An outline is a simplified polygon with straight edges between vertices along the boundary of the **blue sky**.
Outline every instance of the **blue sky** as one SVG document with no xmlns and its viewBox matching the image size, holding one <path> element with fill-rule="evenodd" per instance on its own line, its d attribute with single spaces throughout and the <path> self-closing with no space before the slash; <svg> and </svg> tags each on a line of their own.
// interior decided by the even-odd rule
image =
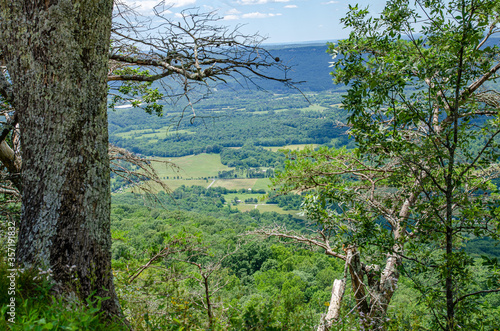
<svg viewBox="0 0 500 331">
<path fill-rule="evenodd" d="M 167 15 L 178 15 L 183 9 L 198 7 L 202 10 L 207 11 L 217 10 L 218 15 L 223 18 L 222 24 L 232 26 L 244 24 L 243 31 L 249 34 L 258 32 L 263 36 L 267 37 L 266 43 L 285 43 L 311 41 L 321 41 L 338 39 L 347 37 L 349 32 L 343 28 L 339 19 L 344 16 L 348 9 L 348 4 L 354 5 L 358 3 L 363 7 L 370 5 L 370 10 L 374 15 L 382 10 L 385 1 L 379 0 L 362 0 L 357 2 L 344 0 L 165 0 L 166 5 L 171 6 Z M 152 13 L 152 9 L 160 0 L 124 0 L 127 4 L 132 5 L 140 12 L 147 15 Z"/>
</svg>

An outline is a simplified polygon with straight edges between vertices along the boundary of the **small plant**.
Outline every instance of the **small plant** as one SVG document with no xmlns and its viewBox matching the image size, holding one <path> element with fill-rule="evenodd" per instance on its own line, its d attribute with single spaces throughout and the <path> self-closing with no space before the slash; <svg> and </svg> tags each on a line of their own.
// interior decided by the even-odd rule
<svg viewBox="0 0 500 331">
<path fill-rule="evenodd" d="M 89 297 L 83 302 L 75 296 L 64 297 L 53 294 L 53 284 L 51 280 L 51 270 L 33 269 L 19 269 L 16 274 L 15 285 L 15 294 L 9 296 L 10 279 L 6 277 L 13 271 L 8 267 L 3 258 L 0 257 L 0 313 L 3 317 L 0 321 L 0 330 L 35 330 L 39 331 L 50 330 L 101 330 L 105 328 L 110 331 L 127 329 L 122 325 L 111 323 L 103 318 L 101 311 L 102 301 L 109 299 L 96 296 Z M 8 314 L 11 297 L 15 297 L 15 318 Z"/>
</svg>

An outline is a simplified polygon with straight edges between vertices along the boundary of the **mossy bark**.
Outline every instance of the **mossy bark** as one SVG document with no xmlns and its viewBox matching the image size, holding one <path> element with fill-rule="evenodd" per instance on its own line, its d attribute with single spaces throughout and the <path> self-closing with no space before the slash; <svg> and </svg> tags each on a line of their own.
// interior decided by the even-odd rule
<svg viewBox="0 0 500 331">
<path fill-rule="evenodd" d="M 108 140 L 106 107 L 108 57 L 113 0 L 0 0 L 1 21 L 0 30 L 1 49 L 13 86 L 14 99 L 13 104 L 18 113 L 21 130 L 23 205 L 17 252 L 19 264 L 51 269 L 58 289 L 73 292 L 84 298 L 92 294 L 112 298 L 103 302 L 103 309 L 113 315 L 119 315 L 120 309 L 113 286 L 111 263 L 110 206 Z"/>
</svg>

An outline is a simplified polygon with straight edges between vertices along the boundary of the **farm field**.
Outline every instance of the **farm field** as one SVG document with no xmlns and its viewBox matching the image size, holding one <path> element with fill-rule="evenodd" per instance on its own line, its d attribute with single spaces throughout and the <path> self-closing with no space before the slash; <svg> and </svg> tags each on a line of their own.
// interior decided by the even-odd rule
<svg viewBox="0 0 500 331">
<path fill-rule="evenodd" d="M 194 132 L 187 130 L 178 130 L 173 126 L 169 125 L 158 129 L 141 129 L 124 132 L 115 133 L 116 136 L 123 138 L 131 138 L 135 136 L 142 138 L 149 139 L 159 139 L 164 138 L 168 135 L 183 134 L 194 134 Z"/>
<path fill-rule="evenodd" d="M 242 204 L 244 204 L 244 200 L 249 199 L 249 198 L 256 199 L 258 200 L 258 204 L 261 204 L 266 203 L 261 199 L 265 197 L 265 195 L 263 194 L 240 193 L 229 193 L 224 195 L 224 199 L 225 198 L 227 202 L 232 201 L 236 198 L 240 199 Z M 255 203 L 250 203 L 250 205 L 255 206 Z"/>
<path fill-rule="evenodd" d="M 174 158 L 154 158 L 163 162 L 154 162 L 152 163 L 159 176 L 172 191 L 184 185 L 188 187 L 192 186 L 213 187 L 223 187 L 232 190 L 262 190 L 269 191 L 269 186 L 271 182 L 269 178 L 244 178 L 224 179 L 212 178 L 217 176 L 219 171 L 225 171 L 235 169 L 226 166 L 221 163 L 219 154 L 207 154 L 203 154 Z M 236 197 L 243 202 L 234 206 L 243 212 L 257 209 L 261 212 L 276 212 L 282 214 L 296 214 L 298 211 L 286 211 L 274 204 L 265 204 L 266 199 L 262 200 L 265 194 L 237 193 L 230 193 L 223 196 L 229 204 Z M 250 198 L 259 199 L 258 204 L 245 204 L 244 200 Z M 156 184 L 151 184 L 152 192 L 158 192 L 163 189 Z M 122 192 L 137 192 L 136 188 L 129 187 Z"/>
<path fill-rule="evenodd" d="M 257 179 L 253 178 L 242 178 L 240 179 L 216 179 L 212 187 L 224 187 L 228 189 L 234 189 L 238 190 L 243 189 L 253 189 L 253 188 L 257 181 Z"/>
<path fill-rule="evenodd" d="M 262 147 L 265 149 L 275 152 L 283 149 L 290 150 L 301 150 L 305 149 L 306 146 L 311 146 L 314 148 L 320 145 L 316 144 L 291 144 L 293 145 L 289 145 L 278 147 Z"/>
<path fill-rule="evenodd" d="M 159 163 L 152 163 L 159 176 L 163 179 L 172 179 L 173 176 L 184 179 L 191 178 L 195 179 L 212 177 L 216 177 L 219 171 L 226 171 L 234 169 L 224 165 L 221 163 L 219 154 L 209 154 L 204 153 L 196 155 L 190 155 L 182 157 L 156 157 L 157 160 L 170 162 L 179 168 L 177 169 L 173 168 L 165 164 Z"/>
<path fill-rule="evenodd" d="M 261 204 L 263 203 L 255 204 L 247 204 L 241 203 L 235 206 L 238 210 L 242 212 L 246 212 L 257 209 L 260 213 L 267 212 L 275 212 L 281 214 L 291 214 L 295 216 L 297 216 L 295 214 L 299 211 L 291 211 L 293 210 L 286 211 L 279 207 L 275 204 Z"/>
<path fill-rule="evenodd" d="M 169 189 L 173 191 L 174 190 L 184 185 L 188 187 L 193 186 L 201 186 L 206 188 L 212 181 L 213 180 L 196 179 L 190 180 L 192 179 L 170 179 L 168 180 L 163 180 Z M 157 186 L 159 191 L 160 190 L 160 186 Z"/>
<path fill-rule="evenodd" d="M 265 190 L 266 192 L 269 191 L 269 185 L 271 184 L 271 180 L 268 178 L 258 178 L 256 182 L 252 188 L 254 190 Z"/>
<path fill-rule="evenodd" d="M 329 108 L 315 104 L 312 104 L 307 107 L 300 109 L 302 111 L 317 111 L 321 112 Z"/>
<path fill-rule="evenodd" d="M 190 187 L 191 186 L 197 186 L 208 187 L 212 180 L 194 179 L 193 180 L 187 179 L 168 179 L 164 180 L 164 182 L 171 191 L 175 190 L 183 185 Z M 150 185 L 149 187 L 152 191 L 157 193 L 163 190 L 161 186 L 155 183 L 151 184 L 142 184 L 145 185 Z M 128 192 L 140 193 L 138 189 L 133 187 L 129 187 L 125 189 L 124 188 L 123 192 L 130 193 Z"/>
<path fill-rule="evenodd" d="M 291 214 L 295 215 L 299 212 L 296 210 L 290 210 L 286 211 L 281 208 L 276 204 L 265 204 L 266 199 L 262 200 L 265 196 L 262 194 L 234 193 L 231 193 L 224 195 L 227 203 L 231 203 L 232 206 L 235 207 L 242 212 L 247 212 L 256 209 L 262 212 L 276 212 L 282 214 Z M 250 198 L 259 200 L 257 203 L 245 203 L 245 200 Z M 240 203 L 235 205 L 234 199 L 240 200 Z"/>
<path fill-rule="evenodd" d="M 313 111 L 317 111 L 321 112 L 329 108 L 316 104 L 312 104 L 307 107 L 302 108 L 298 109 L 303 112 Z M 279 113 L 291 111 L 289 108 L 283 108 L 281 109 L 275 109 L 274 111 L 275 113 Z M 254 112 L 254 114 L 257 113 L 259 112 Z"/>
<path fill-rule="evenodd" d="M 205 181 L 204 178 L 216 177 L 219 171 L 226 171 L 233 170 L 234 168 L 226 166 L 221 163 L 219 154 L 209 154 L 204 153 L 196 155 L 191 155 L 183 157 L 161 158 L 158 157 L 154 159 L 168 162 L 178 167 L 178 169 L 167 164 L 153 161 L 153 165 L 158 174 L 167 184 L 172 183 L 174 189 L 184 184 L 185 186 L 198 185 L 207 187 L 212 180 Z M 272 182 L 267 178 L 237 178 L 233 179 L 216 179 L 212 187 L 224 187 L 228 189 L 246 189 L 250 188 L 255 190 L 260 189 L 269 190 L 268 186 Z M 179 184 L 184 181 L 187 183 Z"/>
<path fill-rule="evenodd" d="M 183 185 L 190 186 L 194 185 L 206 187 L 224 187 L 228 189 L 234 189 L 238 190 L 242 189 L 263 190 L 269 191 L 270 179 L 266 178 L 248 178 L 220 179 L 216 178 L 219 171 L 226 171 L 235 169 L 221 164 L 219 154 L 200 154 L 174 158 L 154 158 L 163 162 L 151 162 L 157 172 L 159 177 L 173 190 Z"/>
</svg>

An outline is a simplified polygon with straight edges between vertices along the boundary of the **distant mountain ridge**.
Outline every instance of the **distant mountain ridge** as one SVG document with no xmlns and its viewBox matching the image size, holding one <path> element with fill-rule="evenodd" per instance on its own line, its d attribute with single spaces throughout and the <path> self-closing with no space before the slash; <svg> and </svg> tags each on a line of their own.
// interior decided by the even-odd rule
<svg viewBox="0 0 500 331">
<path fill-rule="evenodd" d="M 303 82 L 296 86 L 303 92 L 318 92 L 332 89 L 336 89 L 332 81 L 331 70 L 329 66 L 332 60 L 331 55 L 326 53 L 327 49 L 326 43 L 310 42 L 312 43 L 294 44 L 270 45 L 263 46 L 276 58 L 279 58 L 281 62 L 292 68 L 286 75 L 294 82 Z M 261 79 L 254 79 L 258 86 L 268 91 L 278 93 L 293 93 L 293 91 L 279 82 Z M 276 69 L 268 69 L 260 72 L 270 76 L 282 78 L 284 73 Z M 219 89 L 232 89 L 237 90 L 244 88 L 235 83 L 229 83 L 229 87 L 220 86 Z"/>
<path fill-rule="evenodd" d="M 304 82 L 296 86 L 303 92 L 318 92 L 328 90 L 344 91 L 347 88 L 343 85 L 334 85 L 332 80 L 333 78 L 331 74 L 332 70 L 330 66 L 333 60 L 330 54 L 327 53 L 327 47 L 326 42 L 311 41 L 292 44 L 271 44 L 263 46 L 275 57 L 278 57 L 284 64 L 290 66 L 292 70 L 286 75 L 294 82 Z M 269 91 L 279 93 L 290 93 L 290 90 L 281 84 L 273 81 L 258 80 L 259 86 Z M 500 38 L 492 38 L 482 47 L 491 47 L 496 45 L 500 45 Z M 270 70 L 265 73 L 282 78 L 283 74 L 276 70 Z"/>
<path fill-rule="evenodd" d="M 289 77 L 295 82 L 303 82 L 298 87 L 303 91 L 312 91 L 317 92 L 336 88 L 335 87 L 332 80 L 330 63 L 332 59 L 331 55 L 327 53 L 327 44 L 286 45 L 270 48 L 271 53 L 275 56 L 280 58 L 282 62 L 292 68 Z"/>
</svg>

